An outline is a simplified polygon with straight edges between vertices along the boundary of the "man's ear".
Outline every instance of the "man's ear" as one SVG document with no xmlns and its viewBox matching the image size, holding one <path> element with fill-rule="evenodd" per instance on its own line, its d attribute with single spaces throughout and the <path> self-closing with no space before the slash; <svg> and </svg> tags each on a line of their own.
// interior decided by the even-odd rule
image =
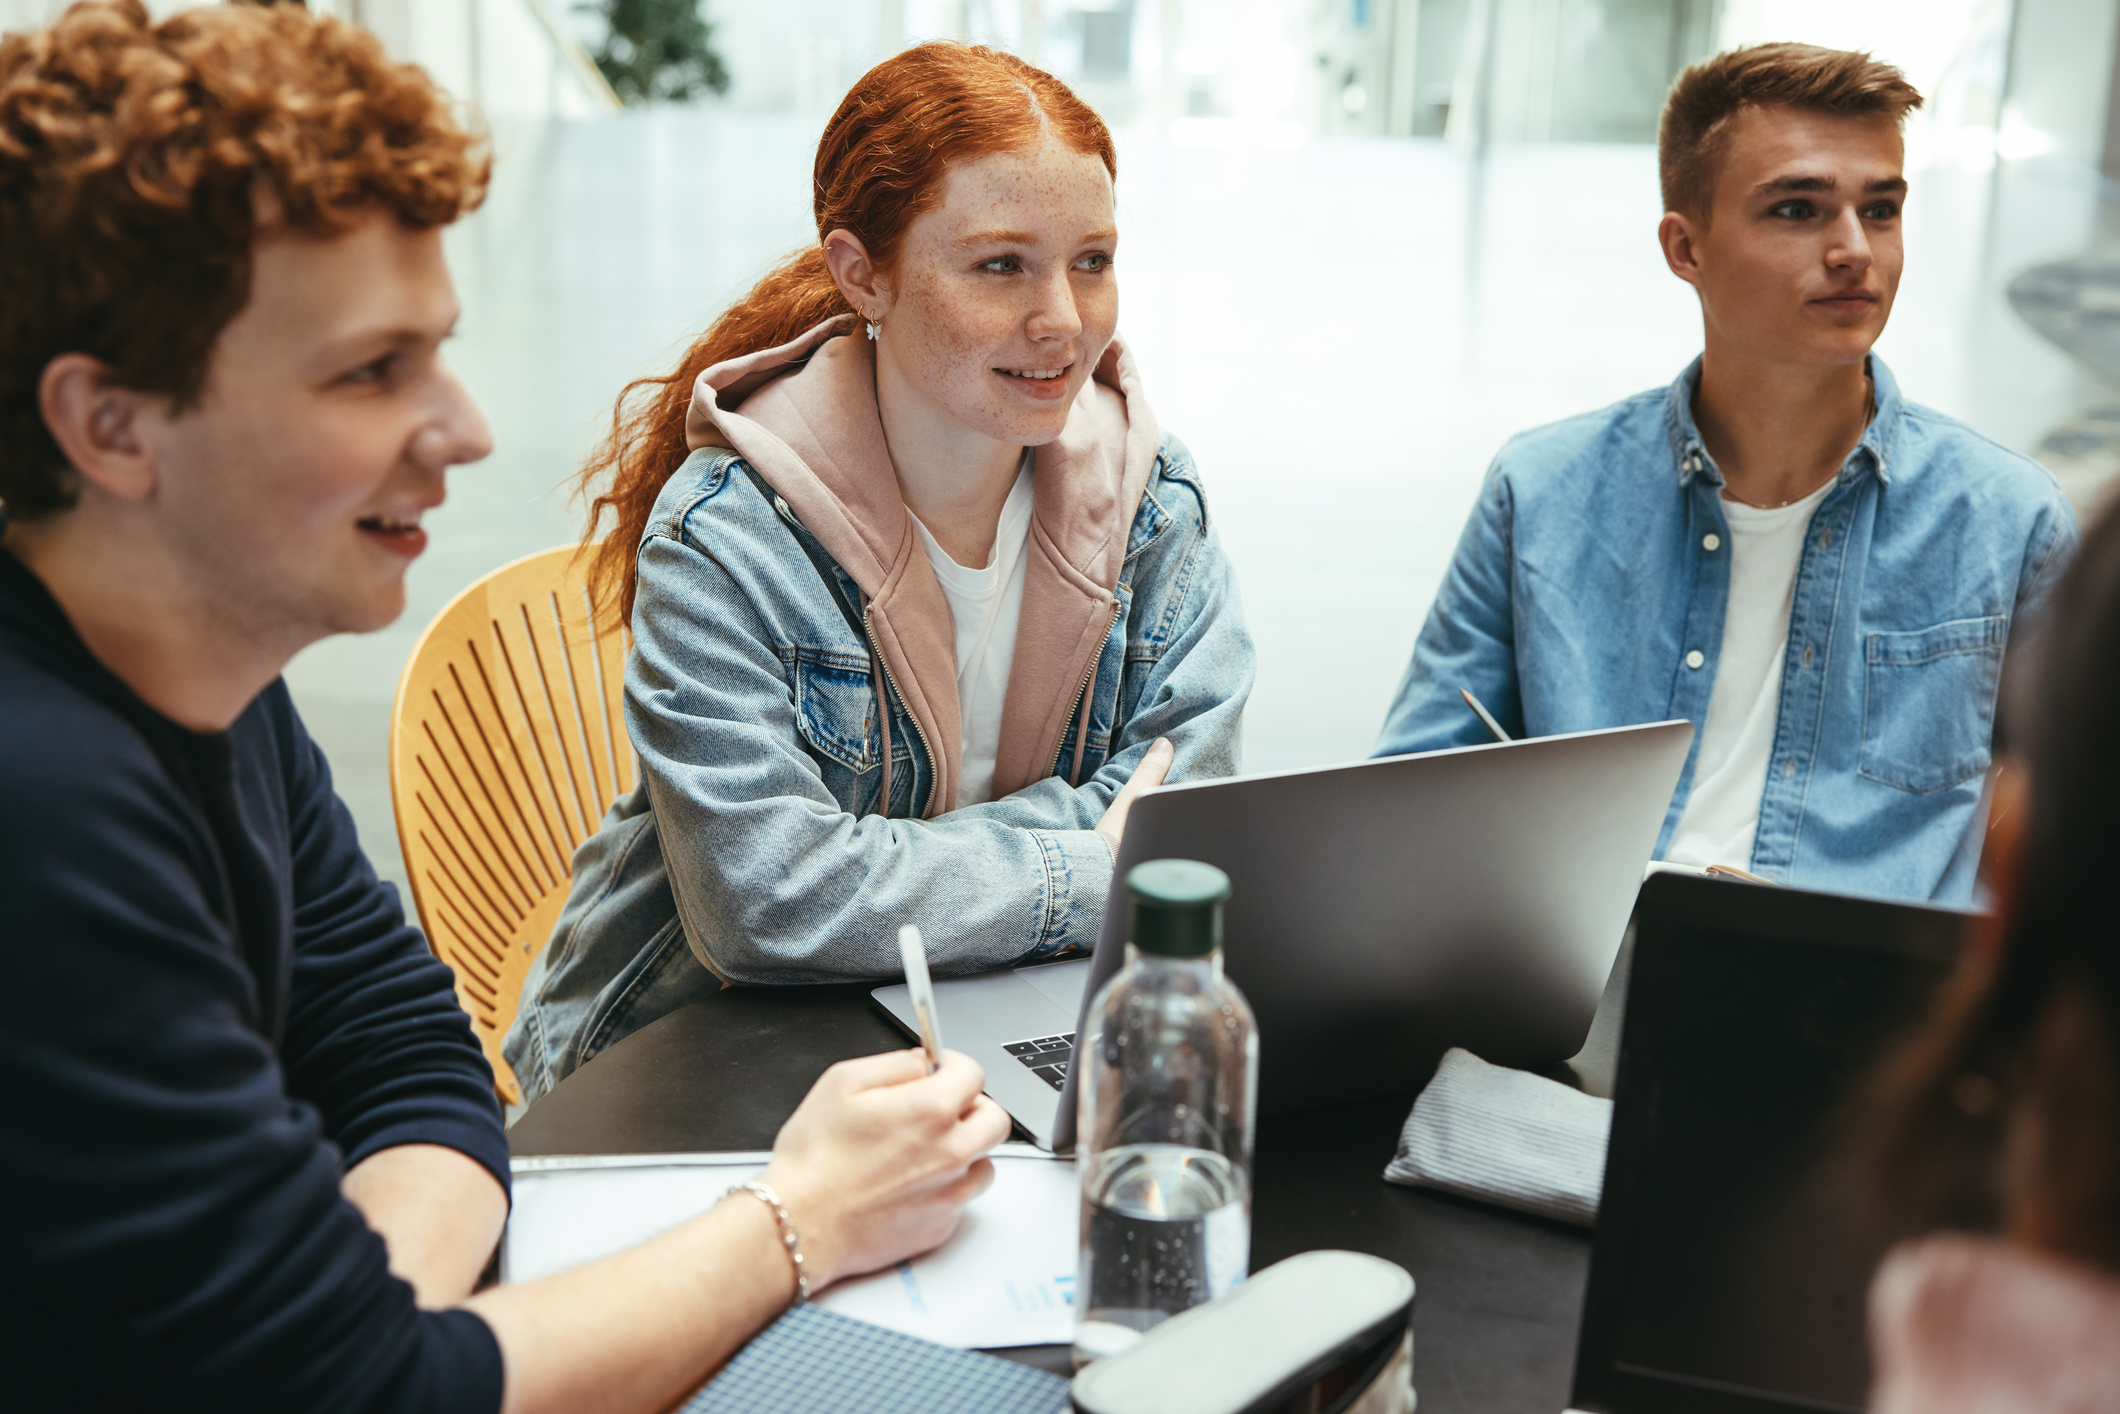
<svg viewBox="0 0 2120 1414">
<path fill-rule="evenodd" d="M 868 316 L 879 317 L 887 313 L 891 300 L 889 291 L 860 239 L 849 231 L 837 227 L 825 237 L 823 246 L 826 265 L 840 291 L 856 309 Z"/>
<path fill-rule="evenodd" d="M 1674 275 L 1699 289 L 1703 278 L 1697 250 L 1698 241 L 1703 232 L 1701 225 L 1694 217 L 1674 211 L 1665 214 L 1658 228 L 1659 241 L 1668 266 Z"/>
<path fill-rule="evenodd" d="M 45 367 L 39 383 L 40 412 L 54 439 L 82 481 L 120 500 L 139 501 L 153 493 L 157 480 L 156 458 L 138 426 L 148 395 L 117 385 L 108 365 L 84 353 L 60 354 Z"/>
</svg>

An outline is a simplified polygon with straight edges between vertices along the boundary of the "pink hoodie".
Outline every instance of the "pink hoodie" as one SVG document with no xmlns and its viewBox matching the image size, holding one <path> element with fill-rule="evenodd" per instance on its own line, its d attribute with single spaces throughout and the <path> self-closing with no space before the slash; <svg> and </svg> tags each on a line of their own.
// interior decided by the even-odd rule
<svg viewBox="0 0 2120 1414">
<path fill-rule="evenodd" d="M 2120 1414 L 2120 1284 L 2106 1274 L 2039 1254 L 2018 1244 L 1951 1233 L 1896 1248 L 1880 1268 L 1869 1295 L 1870 1328 L 1876 1375 L 1870 1406 L 1875 1414 Z"/>
<path fill-rule="evenodd" d="M 867 597 L 865 619 L 871 644 L 929 748 L 936 775 L 927 814 L 942 814 L 955 799 L 962 760 L 954 629 L 947 601 L 920 544 L 887 448 L 876 402 L 874 352 L 848 315 L 825 321 L 786 345 L 715 365 L 698 376 L 687 422 L 688 446 L 728 446 L 743 456 Z M 1129 354 L 1115 338 L 1077 399 L 1059 438 L 1034 452 L 1034 504 L 1016 649 L 1005 699 L 992 793 L 998 799 L 1050 774 L 1076 702 L 1085 700 L 1101 649 L 1121 608 L 1115 595 L 1130 529 L 1159 450 L 1160 435 Z"/>
</svg>

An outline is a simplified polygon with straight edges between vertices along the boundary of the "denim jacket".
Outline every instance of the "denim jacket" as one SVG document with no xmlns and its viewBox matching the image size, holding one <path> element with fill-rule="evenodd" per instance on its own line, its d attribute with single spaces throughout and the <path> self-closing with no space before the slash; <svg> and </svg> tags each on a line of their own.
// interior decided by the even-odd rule
<svg viewBox="0 0 2120 1414">
<path fill-rule="evenodd" d="M 1882 361 L 1871 358 L 1876 415 L 1811 518 L 1795 582 L 1774 743 L 1749 868 L 1780 883 L 1827 891 L 1965 904 L 1971 897 L 1982 795 L 2001 660 L 2011 627 L 2051 586 L 2077 536 L 2074 517 L 2051 474 L 1943 415 L 1904 401 Z M 1729 534 L 1720 496 L 1724 478 L 1703 445 L 1691 411 L 1699 360 L 1666 389 L 1517 436 L 1497 456 L 1423 629 L 1379 742 L 1379 755 L 1428 750 L 1490 739 L 1458 694 L 1470 689 L 1512 734 L 1538 736 L 1681 718 L 1703 725 L 1714 681 L 1729 589 Z M 1689 755 L 1656 847 L 1660 858 L 1686 805 L 1695 766 Z"/>
<path fill-rule="evenodd" d="M 891 808 L 880 814 L 881 744 L 863 590 L 750 462 L 725 446 L 697 449 L 661 492 L 643 541 L 624 700 L 643 780 L 575 854 L 572 892 L 527 981 L 505 1054 L 532 1099 L 624 1035 L 725 984 L 805 983 L 895 977 L 899 924 L 919 924 L 937 974 L 971 973 L 1094 945 L 1112 876 L 1113 856 L 1093 827 L 1158 735 L 1176 746 L 1171 781 L 1233 774 L 1254 659 L 1231 568 L 1211 528 L 1198 472 L 1183 444 L 1164 434 L 1146 450 L 1146 482 L 1128 526 L 1115 594 L 1119 610 L 1095 647 L 1079 786 L 1072 786 L 1078 707 L 1054 712 L 1062 749 L 1030 784 L 1000 799 L 947 812 L 933 808 L 939 753 L 888 672 Z"/>
</svg>

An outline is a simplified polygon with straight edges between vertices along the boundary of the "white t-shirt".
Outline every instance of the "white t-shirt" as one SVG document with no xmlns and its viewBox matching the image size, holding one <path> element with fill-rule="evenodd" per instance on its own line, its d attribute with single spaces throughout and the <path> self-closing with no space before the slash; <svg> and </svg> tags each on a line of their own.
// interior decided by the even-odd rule
<svg viewBox="0 0 2120 1414">
<path fill-rule="evenodd" d="M 1730 580 L 1721 650 L 1687 804 L 1663 858 L 1676 864 L 1749 866 L 1775 733 L 1795 580 L 1811 515 L 1834 482 L 1830 480 L 1800 501 L 1766 510 L 1725 499 L 1722 505 L 1729 530 Z"/>
<path fill-rule="evenodd" d="M 972 569 L 957 564 L 917 518 L 913 517 L 952 614 L 955 633 L 961 736 L 961 772 L 953 809 L 990 801 L 1003 710 L 1023 598 L 1027 543 L 1033 508 L 1032 453 L 1027 447 L 1015 482 L 1002 510 L 986 568 Z"/>
</svg>

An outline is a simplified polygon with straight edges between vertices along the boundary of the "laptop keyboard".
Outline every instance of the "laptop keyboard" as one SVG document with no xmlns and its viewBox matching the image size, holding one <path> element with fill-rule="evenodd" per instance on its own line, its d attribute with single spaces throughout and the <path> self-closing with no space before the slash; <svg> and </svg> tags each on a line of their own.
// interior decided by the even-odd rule
<svg viewBox="0 0 2120 1414">
<path fill-rule="evenodd" d="M 1075 1032 L 1006 1043 L 1004 1049 L 1057 1091 L 1061 1090 L 1074 1052 Z"/>
</svg>

